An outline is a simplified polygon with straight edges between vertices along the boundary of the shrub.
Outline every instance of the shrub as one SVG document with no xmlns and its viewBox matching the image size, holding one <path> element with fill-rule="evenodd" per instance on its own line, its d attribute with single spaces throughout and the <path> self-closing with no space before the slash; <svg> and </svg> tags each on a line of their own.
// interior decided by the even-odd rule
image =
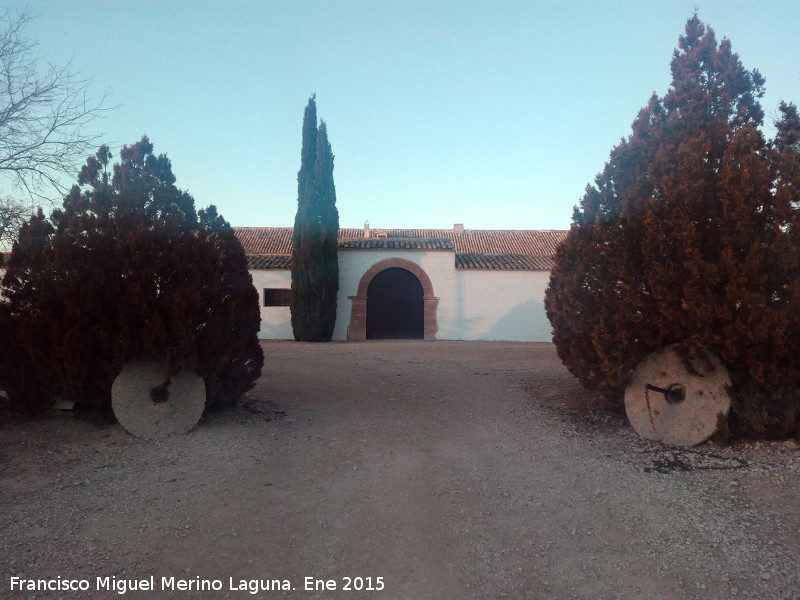
<svg viewBox="0 0 800 600">
<path fill-rule="evenodd" d="M 795 106 L 782 104 L 777 139 L 768 142 L 760 129 L 764 115 L 758 101 L 763 94 L 764 81 L 758 72 L 745 70 L 727 39 L 717 44 L 714 33 L 694 16 L 688 23 L 672 61 L 672 86 L 663 98 L 654 95 L 633 123 L 633 133 L 611 151 L 610 160 L 575 210 L 571 230 L 558 251 L 545 302 L 559 356 L 584 385 L 620 399 L 634 368 L 646 355 L 667 344 L 682 342 L 717 353 L 730 370 L 733 379 L 731 423 L 734 429 L 760 435 L 783 435 L 797 430 L 800 411 L 800 251 L 798 223 L 798 120 Z"/>
<path fill-rule="evenodd" d="M 40 212 L 22 227 L 11 254 L 2 290 L 7 300 L 0 325 L 12 350 L 2 357 L 0 377 L 14 407 L 30 411 L 46 407 L 57 397 L 74 400 L 77 406 L 101 408 L 110 406 L 110 387 L 125 362 L 136 357 L 166 361 L 167 351 L 171 352 L 175 371 L 190 369 L 205 378 L 207 393 L 206 408 L 234 403 L 258 379 L 264 359 L 257 339 L 260 317 L 257 295 L 248 272 L 243 250 L 230 227 L 211 207 L 196 214 L 193 197 L 177 188 L 167 156 L 154 156 L 152 143 L 146 138 L 121 150 L 120 161 L 109 174 L 110 152 L 104 146 L 84 166 L 75 185 L 49 220 Z"/>
</svg>

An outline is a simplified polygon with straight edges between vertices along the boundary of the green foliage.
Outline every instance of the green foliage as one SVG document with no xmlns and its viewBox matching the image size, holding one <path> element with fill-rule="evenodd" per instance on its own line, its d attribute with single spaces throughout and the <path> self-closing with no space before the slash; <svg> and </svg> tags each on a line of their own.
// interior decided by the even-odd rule
<svg viewBox="0 0 800 600">
<path fill-rule="evenodd" d="M 688 22 L 672 59 L 672 86 L 663 98 L 654 95 L 633 123 L 633 133 L 611 151 L 610 159 L 575 210 L 571 230 L 557 254 L 545 302 L 559 355 L 569 370 L 585 384 L 619 398 L 635 367 L 647 354 L 669 343 L 682 342 L 717 353 L 729 368 L 734 382 L 731 424 L 734 429 L 763 436 L 797 431 L 800 405 L 800 281 L 798 133 L 800 129 L 794 105 L 782 105 L 776 140 L 768 143 L 761 131 L 763 116 L 758 100 L 763 94 L 764 81 L 758 72 L 745 70 L 727 39 L 717 44 L 714 33 L 694 16 Z"/>
<path fill-rule="evenodd" d="M 9 260 L 2 291 L 8 300 L 0 319 L 0 325 L 15 352 L 2 358 L 0 377 L 14 407 L 32 411 L 47 406 L 57 397 L 73 399 L 79 407 L 104 408 L 110 405 L 110 387 L 125 362 L 133 358 L 165 359 L 168 348 L 172 349 L 176 370 L 190 369 L 205 378 L 208 408 L 233 403 L 257 380 L 264 360 L 257 338 L 260 321 L 258 301 L 240 243 L 213 206 L 196 214 L 193 197 L 177 188 L 168 157 L 155 154 L 147 137 L 121 151 L 121 160 L 109 174 L 110 153 L 104 145 L 81 169 L 79 180 L 49 220 L 40 212 L 22 227 Z"/>
<path fill-rule="evenodd" d="M 339 223 L 333 174 L 333 157 L 324 120 L 318 127 L 316 109 L 315 96 L 311 96 L 304 113 L 301 167 L 298 176 L 298 204 L 293 233 L 291 318 L 294 337 L 298 341 L 330 341 L 336 321 L 336 305 L 339 280 L 337 251 Z"/>
</svg>

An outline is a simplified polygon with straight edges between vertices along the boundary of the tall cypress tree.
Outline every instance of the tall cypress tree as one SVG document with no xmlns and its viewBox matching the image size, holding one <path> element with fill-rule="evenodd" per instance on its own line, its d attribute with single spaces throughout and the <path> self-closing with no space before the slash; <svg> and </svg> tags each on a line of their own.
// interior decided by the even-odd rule
<svg viewBox="0 0 800 600">
<path fill-rule="evenodd" d="M 634 368 L 647 354 L 676 341 L 717 353 L 728 367 L 733 378 L 731 425 L 756 434 L 797 431 L 800 416 L 800 236 L 796 225 L 798 176 L 796 135 L 798 125 L 793 105 L 783 105 L 777 142 L 767 142 L 761 131 L 763 112 L 757 99 L 763 95 L 764 80 L 757 71 L 746 71 L 726 38 L 718 44 L 713 32 L 695 16 L 689 20 L 671 64 L 672 87 L 662 99 L 655 95 L 634 121 L 632 134 L 611 151 L 610 159 L 576 209 L 571 230 L 558 251 L 545 302 L 559 355 L 566 365 L 587 387 L 604 389 L 620 398 Z"/>
<path fill-rule="evenodd" d="M 298 206 L 293 233 L 291 317 L 294 337 L 298 341 L 331 341 L 336 320 L 336 304 L 339 280 L 337 250 L 339 222 L 333 173 L 333 157 L 324 120 L 318 127 L 315 96 L 311 96 L 304 112 L 301 166 L 298 175 Z"/>
</svg>

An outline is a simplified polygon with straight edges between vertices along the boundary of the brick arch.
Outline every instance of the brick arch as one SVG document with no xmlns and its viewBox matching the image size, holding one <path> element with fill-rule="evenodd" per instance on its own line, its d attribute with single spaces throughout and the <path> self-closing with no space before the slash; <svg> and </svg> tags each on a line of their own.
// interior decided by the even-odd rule
<svg viewBox="0 0 800 600">
<path fill-rule="evenodd" d="M 425 271 L 417 264 L 401 258 L 389 258 L 377 262 L 365 272 L 359 282 L 356 296 L 348 296 L 352 302 L 351 315 L 347 333 L 347 341 L 366 341 L 366 333 L 367 291 L 370 283 L 377 274 L 389 268 L 402 268 L 414 274 L 421 283 L 423 290 L 423 300 L 424 340 L 433 341 L 438 330 L 437 313 L 439 298 L 435 296 L 431 280 Z"/>
</svg>

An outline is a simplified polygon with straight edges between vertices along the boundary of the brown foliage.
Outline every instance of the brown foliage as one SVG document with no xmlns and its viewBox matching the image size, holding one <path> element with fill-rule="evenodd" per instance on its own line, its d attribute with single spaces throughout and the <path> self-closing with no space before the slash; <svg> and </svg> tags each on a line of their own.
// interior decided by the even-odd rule
<svg viewBox="0 0 800 600">
<path fill-rule="evenodd" d="M 13 407 L 31 412 L 47 406 L 57 397 L 74 400 L 79 407 L 109 408 L 112 383 L 126 361 L 136 358 L 165 360 L 169 350 L 176 371 L 189 368 L 205 379 L 207 408 L 234 403 L 259 377 L 264 358 L 257 338 L 261 312 L 241 244 L 213 206 L 196 214 L 192 196 L 176 188 L 168 157 L 154 154 L 152 144 L 145 138 L 121 151 L 121 161 L 109 172 L 110 152 L 104 147 L 86 163 L 73 189 L 49 221 L 41 211 L 22 227 L 8 264 L 2 290 L 7 302 L 0 305 L 0 330 L 12 351 L 0 357 L 0 384 L 8 393 Z"/>
<path fill-rule="evenodd" d="M 571 372 L 588 387 L 603 389 L 619 399 L 634 368 L 647 354 L 667 344 L 682 342 L 717 353 L 731 371 L 734 384 L 731 423 L 737 430 L 764 436 L 798 431 L 800 370 L 800 240 L 798 236 L 798 193 L 800 182 L 797 111 L 793 105 L 782 105 L 777 139 L 768 142 L 761 131 L 763 113 L 759 104 L 764 82 L 758 71 L 746 71 L 726 39 L 717 44 L 714 33 L 694 16 L 688 23 L 671 62 L 673 82 L 664 98 L 653 95 L 634 121 L 632 134 L 611 151 L 610 159 L 574 212 L 572 229 L 558 252 L 545 301 L 559 355 Z"/>
</svg>

